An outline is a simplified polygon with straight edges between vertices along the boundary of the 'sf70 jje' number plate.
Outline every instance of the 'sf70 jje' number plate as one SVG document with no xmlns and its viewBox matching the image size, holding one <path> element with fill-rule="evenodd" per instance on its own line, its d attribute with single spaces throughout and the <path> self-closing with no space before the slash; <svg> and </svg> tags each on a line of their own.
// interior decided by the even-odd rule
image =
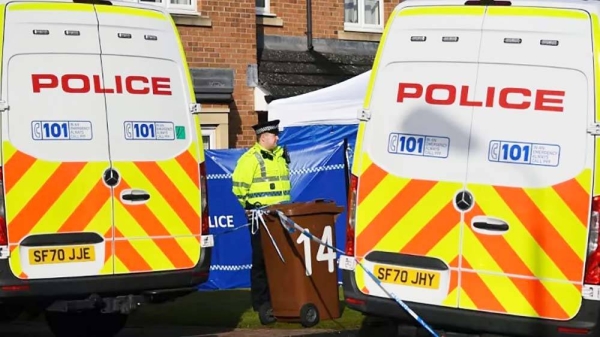
<svg viewBox="0 0 600 337">
<path fill-rule="evenodd" d="M 94 246 L 68 246 L 64 247 L 56 247 L 34 248 L 29 250 L 29 261 L 31 265 L 51 264 L 75 262 L 86 262 L 95 261 L 95 251 Z"/>
<path fill-rule="evenodd" d="M 381 282 L 429 289 L 438 289 L 439 287 L 441 274 L 437 272 L 422 270 L 407 268 L 393 267 L 381 265 L 375 265 L 374 270 L 374 274 Z"/>
</svg>

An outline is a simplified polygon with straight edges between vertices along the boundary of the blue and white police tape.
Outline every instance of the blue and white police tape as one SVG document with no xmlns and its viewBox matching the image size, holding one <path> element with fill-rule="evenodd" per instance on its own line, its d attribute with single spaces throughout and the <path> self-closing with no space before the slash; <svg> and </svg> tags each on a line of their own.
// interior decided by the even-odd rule
<svg viewBox="0 0 600 337">
<path fill-rule="evenodd" d="M 218 233 L 216 234 L 212 234 L 213 237 L 231 233 L 246 227 L 251 227 L 251 233 L 254 234 L 258 231 L 261 224 L 269 236 L 269 237 L 281 260 L 285 263 L 285 260 L 279 249 L 266 224 L 264 220 L 264 215 L 269 213 L 269 211 L 264 210 L 267 206 L 251 210 L 250 219 L 250 223 L 236 227 L 236 228 Z"/>
<path fill-rule="evenodd" d="M 259 230 L 259 226 L 262 224 L 269 236 L 271 241 L 281 260 L 285 263 L 285 261 L 281 253 L 264 220 L 264 215 L 272 213 L 263 208 L 251 210 L 250 223 L 234 228 L 234 229 L 215 234 L 212 236 L 218 236 L 234 232 L 242 228 L 251 226 L 252 234 L 255 234 Z M 411 309 L 399 298 L 394 293 L 387 290 L 376 276 L 361 263 L 358 259 L 354 258 L 354 260 L 387 295 L 396 301 L 396 303 L 410 315 L 434 337 L 439 337 L 439 335 L 419 316 Z M 285 215 L 282 211 L 276 210 L 278 216 L 283 227 L 291 233 L 297 230 L 310 239 L 345 256 L 345 252 L 324 242 L 318 238 L 314 236 L 307 230 L 302 227 Z"/>
<path fill-rule="evenodd" d="M 367 273 L 386 294 L 392 298 L 407 312 L 434 337 L 438 337 L 438 334 L 419 316 L 413 311 L 399 298 L 394 293 L 387 290 L 376 276 L 361 263 L 358 259 L 354 258 L 355 262 Z M 334 250 L 343 255 L 346 253 L 324 242 L 318 238 L 314 236 L 307 230 L 303 228 L 285 215 L 282 211 L 277 210 L 278 215 L 281 220 L 282 225 L 291 233 L 297 230 L 312 240 L 322 245 Z"/>
</svg>

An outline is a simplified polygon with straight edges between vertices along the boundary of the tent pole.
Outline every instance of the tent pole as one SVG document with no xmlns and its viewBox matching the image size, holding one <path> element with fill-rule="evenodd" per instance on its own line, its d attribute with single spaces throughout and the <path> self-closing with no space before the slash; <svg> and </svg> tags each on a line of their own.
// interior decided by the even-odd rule
<svg viewBox="0 0 600 337">
<path fill-rule="evenodd" d="M 311 0 L 305 0 L 307 1 L 306 5 L 307 11 L 307 48 L 310 52 L 314 49 L 313 45 L 312 36 L 312 5 Z"/>
</svg>

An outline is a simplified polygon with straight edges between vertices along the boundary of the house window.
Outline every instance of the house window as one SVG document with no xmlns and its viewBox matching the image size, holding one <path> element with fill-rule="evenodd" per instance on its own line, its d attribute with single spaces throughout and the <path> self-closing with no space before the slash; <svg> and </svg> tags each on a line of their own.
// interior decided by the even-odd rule
<svg viewBox="0 0 600 337">
<path fill-rule="evenodd" d="M 202 139 L 204 147 L 204 149 L 216 149 L 216 129 L 214 128 L 202 127 L 201 133 L 202 135 Z"/>
<path fill-rule="evenodd" d="M 270 10 L 270 0 L 255 0 L 256 8 L 256 13 L 259 14 L 269 14 Z"/>
<path fill-rule="evenodd" d="M 345 17 L 344 30 L 350 31 L 373 32 L 378 33 L 383 31 L 383 0 L 345 0 L 344 11 Z"/>
<path fill-rule="evenodd" d="M 178 12 L 183 13 L 197 12 L 197 0 L 141 0 L 141 2 L 146 3 L 151 3 L 160 6 L 165 7 L 168 11 L 176 13 Z"/>
</svg>

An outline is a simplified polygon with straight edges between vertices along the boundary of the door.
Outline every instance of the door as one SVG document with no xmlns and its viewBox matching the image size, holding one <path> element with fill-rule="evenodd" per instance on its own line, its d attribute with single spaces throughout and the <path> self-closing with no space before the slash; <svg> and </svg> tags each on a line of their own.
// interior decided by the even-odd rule
<svg viewBox="0 0 600 337">
<path fill-rule="evenodd" d="M 387 289 L 404 300 L 453 307 L 458 305 L 459 244 L 461 225 L 461 206 L 455 203 L 456 196 L 463 188 L 467 170 L 467 161 L 474 94 L 477 75 L 477 58 L 481 36 L 480 31 L 483 16 L 461 14 L 462 7 L 441 8 L 455 14 L 437 15 L 430 7 L 423 15 L 401 14 L 393 23 L 387 41 L 381 59 L 370 107 L 371 117 L 365 133 L 358 191 L 358 206 L 356 230 L 356 256 L 364 259 L 365 267 L 373 271 Z M 362 291 L 373 296 L 388 297 L 384 290 L 360 269 L 356 269 L 357 281 Z M 455 42 L 447 42 L 445 37 L 457 38 Z"/>
<path fill-rule="evenodd" d="M 92 91 L 102 73 L 100 59 L 96 17 L 92 6 L 73 4 L 22 4 L 8 4 L 6 14 L 4 44 L 3 56 L 2 95 L 11 108 L 2 113 L 2 157 L 11 271 L 17 277 L 23 279 L 87 276 L 112 274 L 112 216 L 110 189 L 103 182 L 103 173 L 110 167 L 104 97 Z M 80 33 L 66 36 L 65 30 Z"/>
<path fill-rule="evenodd" d="M 461 308 L 532 317 L 566 320 L 575 316 L 581 304 L 581 286 L 587 242 L 587 232 L 590 198 L 593 140 L 585 131 L 594 116 L 589 94 L 594 91 L 587 78 L 593 79 L 590 27 L 589 20 L 570 20 L 554 17 L 509 17 L 510 9 L 489 8 L 485 21 L 475 101 L 482 102 L 474 111 L 468 161 L 467 194 L 475 202 L 466 215 L 463 235 L 460 304 Z M 539 44 L 542 39 L 558 42 L 554 45 Z M 512 32 L 503 31 L 509 18 Z M 508 36 L 513 37 L 509 44 L 503 40 Z M 574 35 L 557 34 L 567 32 Z"/>
<path fill-rule="evenodd" d="M 128 12 L 127 20 L 123 21 L 122 14 L 110 12 L 108 6 L 97 6 L 102 48 L 102 61 L 105 83 L 111 83 L 106 96 L 110 151 L 114 173 L 119 178 L 114 183 L 115 274 L 162 271 L 193 268 L 200 258 L 200 200 L 198 154 L 200 149 L 192 116 L 189 112 L 190 96 L 173 30 L 168 21 L 159 15 L 157 19 L 153 15 L 137 16 L 135 11 Z M 125 39 L 118 33 L 131 35 Z"/>
</svg>

